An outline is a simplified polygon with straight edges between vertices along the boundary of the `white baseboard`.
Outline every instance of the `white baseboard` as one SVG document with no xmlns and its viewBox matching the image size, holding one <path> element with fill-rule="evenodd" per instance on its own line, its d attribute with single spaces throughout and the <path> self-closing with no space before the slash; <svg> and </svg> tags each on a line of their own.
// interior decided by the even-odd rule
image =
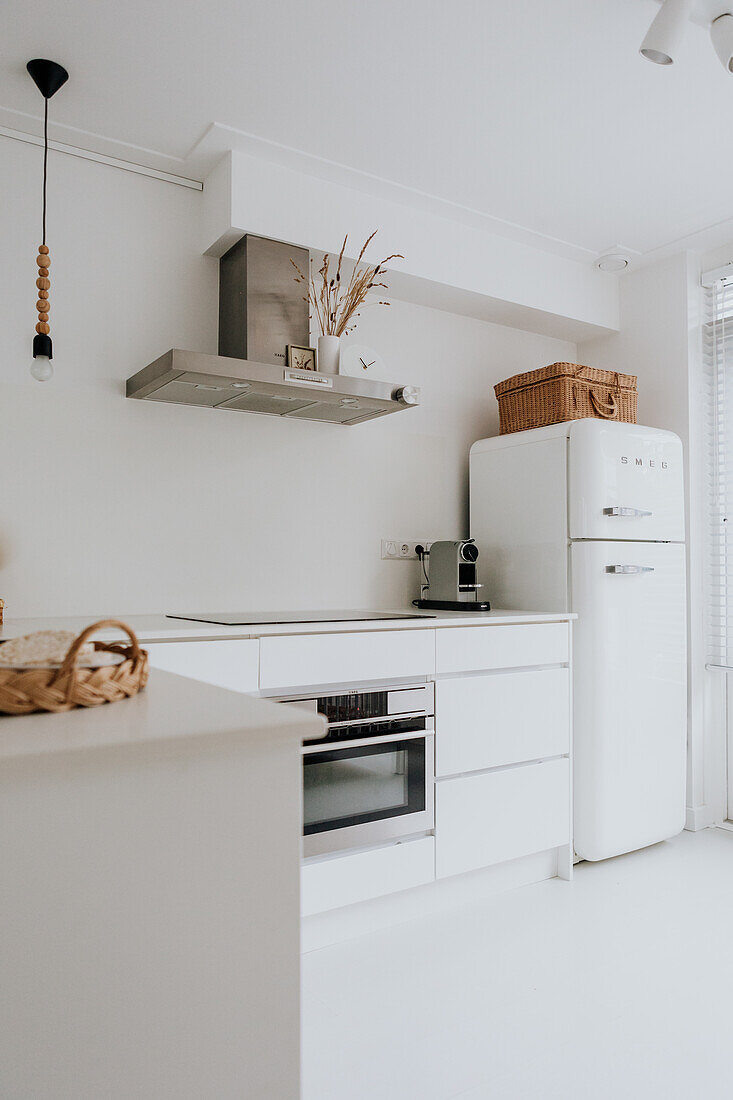
<svg viewBox="0 0 733 1100">
<path fill-rule="evenodd" d="M 720 824 L 720 820 L 716 820 L 716 816 L 711 807 L 704 803 L 703 805 L 694 807 L 688 805 L 686 812 L 685 830 L 694 832 Z"/>
<path fill-rule="evenodd" d="M 558 870 L 558 848 L 549 850 L 476 871 L 440 880 L 408 890 L 373 899 L 339 909 L 304 917 L 301 923 L 301 952 L 306 953 L 368 933 L 488 898 L 515 888 L 556 877 Z"/>
</svg>

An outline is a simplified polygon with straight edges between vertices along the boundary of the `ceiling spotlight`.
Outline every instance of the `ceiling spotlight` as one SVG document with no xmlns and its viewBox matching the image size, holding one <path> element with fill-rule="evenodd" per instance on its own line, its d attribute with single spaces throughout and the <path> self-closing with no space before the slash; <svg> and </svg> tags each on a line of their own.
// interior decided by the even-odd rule
<svg viewBox="0 0 733 1100">
<path fill-rule="evenodd" d="M 727 72 L 733 72 L 733 14 L 722 14 L 711 23 L 710 32 L 713 46 L 717 55 Z"/>
<path fill-rule="evenodd" d="M 666 0 L 653 21 L 639 51 L 647 60 L 660 65 L 670 65 L 674 63 L 682 35 L 691 13 L 693 0 Z"/>
<path fill-rule="evenodd" d="M 629 266 L 631 258 L 628 252 L 618 245 L 613 248 L 606 251 L 597 256 L 594 262 L 596 267 L 605 272 L 616 273 L 626 270 Z"/>
</svg>

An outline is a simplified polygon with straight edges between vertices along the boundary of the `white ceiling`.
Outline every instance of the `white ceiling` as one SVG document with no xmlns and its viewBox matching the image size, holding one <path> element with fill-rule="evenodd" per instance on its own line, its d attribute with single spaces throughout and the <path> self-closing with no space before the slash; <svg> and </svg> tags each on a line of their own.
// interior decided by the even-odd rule
<svg viewBox="0 0 733 1100">
<path fill-rule="evenodd" d="M 68 66 L 71 79 L 52 103 L 52 138 L 174 171 L 184 170 L 188 153 L 213 121 L 255 136 L 401 185 L 564 243 L 581 258 L 619 242 L 644 255 L 716 226 L 696 239 L 711 247 L 733 237 L 733 80 L 715 59 L 706 29 L 691 22 L 678 63 L 665 69 L 642 60 L 637 49 L 659 5 L 653 0 L 331 0 L 208 0 L 69 0 L 40 7 L 25 0 L 6 0 L 0 58 L 0 124 L 36 133 L 43 103 L 23 67 L 31 56 L 48 56 Z"/>
</svg>

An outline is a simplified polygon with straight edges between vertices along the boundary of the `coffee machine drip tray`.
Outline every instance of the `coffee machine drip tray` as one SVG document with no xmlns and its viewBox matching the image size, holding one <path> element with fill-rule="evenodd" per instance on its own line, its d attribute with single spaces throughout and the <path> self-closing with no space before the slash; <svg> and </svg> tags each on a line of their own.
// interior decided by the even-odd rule
<svg viewBox="0 0 733 1100">
<path fill-rule="evenodd" d="M 322 611 L 294 611 L 190 614 L 168 613 L 166 617 L 223 626 L 239 626 L 301 624 L 317 623 L 378 621 L 419 619 L 433 617 L 418 614 L 402 613 L 392 613 L 387 611 L 331 610 Z"/>
<path fill-rule="evenodd" d="M 420 599 L 412 601 L 417 608 L 424 609 L 460 612 L 487 612 L 491 610 L 491 605 L 489 601 L 472 601 L 462 602 L 445 600 Z"/>
</svg>

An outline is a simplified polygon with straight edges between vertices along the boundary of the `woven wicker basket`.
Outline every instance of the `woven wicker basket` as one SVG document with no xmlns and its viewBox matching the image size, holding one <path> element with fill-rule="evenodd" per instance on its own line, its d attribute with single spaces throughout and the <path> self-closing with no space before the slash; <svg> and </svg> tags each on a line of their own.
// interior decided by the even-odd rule
<svg viewBox="0 0 733 1100">
<path fill-rule="evenodd" d="M 506 434 L 575 419 L 594 417 L 636 424 L 637 406 L 636 376 L 598 369 L 578 364 L 560 362 L 514 376 L 497 384 L 494 388 L 499 407 L 500 434 Z"/>
<path fill-rule="evenodd" d="M 0 714 L 23 715 L 38 711 L 61 712 L 78 707 L 91 707 L 132 697 L 145 687 L 148 677 L 148 653 L 140 648 L 137 638 L 129 626 L 116 620 L 102 620 L 84 629 L 70 647 L 60 668 L 34 668 L 24 669 L 0 668 Z M 108 627 L 119 628 L 130 637 L 130 645 L 94 642 L 94 650 L 123 656 L 121 663 L 93 668 L 79 668 L 76 663 L 80 649 L 93 633 Z"/>
</svg>

